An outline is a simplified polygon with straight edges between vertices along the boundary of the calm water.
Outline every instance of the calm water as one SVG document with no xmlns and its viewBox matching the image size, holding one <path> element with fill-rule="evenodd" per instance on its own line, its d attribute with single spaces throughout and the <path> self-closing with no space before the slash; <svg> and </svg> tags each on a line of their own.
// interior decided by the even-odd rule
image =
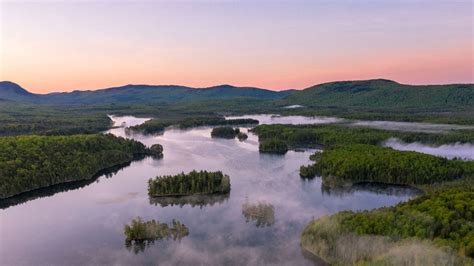
<svg viewBox="0 0 474 266">
<path fill-rule="evenodd" d="M 159 136 L 126 135 L 123 128 L 110 129 L 111 133 L 136 139 L 148 145 L 159 143 L 164 146 L 164 159 L 146 158 L 124 166 L 121 170 L 101 176 L 95 181 L 40 192 L 18 199 L 24 203 L 18 205 L 0 204 L 0 265 L 176 265 L 305 265 L 322 264 L 319 260 L 301 251 L 299 244 L 299 237 L 304 225 L 314 218 L 344 210 L 359 210 L 391 205 L 406 200 L 417 192 L 401 187 L 376 189 L 363 185 L 344 191 L 322 191 L 320 179 L 302 180 L 297 172 L 301 164 L 310 164 L 308 157 L 311 152 L 289 152 L 283 156 L 259 154 L 257 137 L 251 134 L 246 142 L 210 138 L 211 129 L 203 127 L 186 131 L 171 129 Z M 147 180 L 158 175 L 173 174 L 194 169 L 221 170 L 231 177 L 231 195 L 197 198 L 163 199 L 158 202 L 149 199 L 147 195 Z M 175 218 L 189 228 L 190 234 L 179 241 L 167 240 L 157 241 L 137 253 L 126 248 L 124 239 L 123 226 L 137 216 L 169 223 Z M 117 126 L 141 123 L 146 120 L 132 117 L 113 117 Z M 258 215 L 250 206 L 264 206 L 265 215 Z"/>
</svg>

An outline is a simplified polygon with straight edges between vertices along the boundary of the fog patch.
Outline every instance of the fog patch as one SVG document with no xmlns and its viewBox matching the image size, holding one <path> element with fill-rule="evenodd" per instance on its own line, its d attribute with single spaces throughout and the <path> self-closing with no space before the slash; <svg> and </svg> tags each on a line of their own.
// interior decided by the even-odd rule
<svg viewBox="0 0 474 266">
<path fill-rule="evenodd" d="M 470 130 L 474 129 L 474 126 L 468 126 L 448 124 L 436 124 L 428 123 L 406 122 L 384 121 L 368 121 L 358 120 L 351 123 L 351 125 L 356 126 L 367 127 L 395 131 L 415 132 L 436 133 L 448 132 L 452 130 Z"/>
<path fill-rule="evenodd" d="M 431 146 L 416 142 L 412 143 L 408 143 L 404 142 L 399 139 L 395 138 L 390 138 L 381 145 L 386 147 L 390 147 L 397 150 L 404 151 L 414 151 L 446 158 L 451 159 L 457 158 L 463 160 L 474 160 L 474 145 L 469 143 L 460 143 L 446 144 L 439 146 Z"/>
<path fill-rule="evenodd" d="M 283 107 L 285 109 L 293 109 L 300 108 L 304 108 L 304 106 L 302 105 L 291 105 Z"/>
</svg>

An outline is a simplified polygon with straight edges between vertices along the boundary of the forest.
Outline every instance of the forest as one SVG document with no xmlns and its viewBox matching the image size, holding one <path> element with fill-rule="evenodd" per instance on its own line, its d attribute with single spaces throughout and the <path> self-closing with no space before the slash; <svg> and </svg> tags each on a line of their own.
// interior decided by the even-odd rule
<svg viewBox="0 0 474 266">
<path fill-rule="evenodd" d="M 177 127 L 181 129 L 186 129 L 194 127 L 205 126 L 220 126 L 243 125 L 256 125 L 260 122 L 258 120 L 250 119 L 226 119 L 223 117 L 209 115 L 211 116 L 207 116 L 193 117 L 194 116 L 178 119 L 153 119 L 139 125 L 130 127 L 127 129 L 129 130 L 146 134 L 151 134 L 160 133 L 164 131 L 166 127 L 173 126 Z"/>
<path fill-rule="evenodd" d="M 400 151 L 390 148 L 364 144 L 352 144 L 354 145 L 337 146 L 326 150 L 320 155 L 315 164 L 315 169 L 323 179 L 323 183 L 327 186 L 335 186 L 346 185 L 359 182 L 376 182 L 411 185 L 430 184 L 458 179 L 469 176 L 474 175 L 474 162 L 470 161 L 451 160 L 431 155 L 409 151 Z"/>
<path fill-rule="evenodd" d="M 445 265 L 449 264 L 460 265 L 472 265 L 474 256 L 474 179 L 469 178 L 462 181 L 454 181 L 432 187 L 427 194 L 395 206 L 359 212 L 345 211 L 310 222 L 303 231 L 302 238 L 303 247 L 335 265 L 341 265 L 361 263 L 363 265 L 382 265 L 405 264 L 417 258 L 422 265 Z M 396 250 L 404 252 L 397 256 L 390 255 Z M 343 250 L 349 247 L 353 250 L 349 255 Z"/>
<path fill-rule="evenodd" d="M 182 173 L 173 176 L 169 175 L 156 177 L 155 179 L 149 179 L 148 184 L 148 192 L 149 196 L 153 197 L 182 196 L 198 194 L 230 193 L 230 179 L 228 175 L 224 175 L 221 171 L 214 172 L 202 171 L 196 171 L 194 170 L 186 174 Z"/>
<path fill-rule="evenodd" d="M 271 138 L 273 139 L 268 139 L 264 140 L 259 143 L 259 152 L 263 153 L 284 154 L 288 151 L 289 147 L 288 148 L 287 142 L 284 141 L 279 139 L 275 139 Z"/>
<path fill-rule="evenodd" d="M 285 142 L 287 146 L 292 147 L 306 146 L 310 145 L 315 146 L 323 146 L 327 147 L 344 144 L 369 144 L 376 145 L 392 137 L 401 139 L 406 142 L 419 142 L 429 144 L 442 144 L 459 142 L 462 143 L 474 143 L 474 131 L 470 130 L 459 130 L 446 133 L 430 133 L 412 132 L 392 131 L 362 127 L 356 127 L 342 124 L 336 125 L 285 125 L 278 124 L 274 125 L 260 125 L 251 130 L 259 136 L 259 141 L 262 143 L 268 140 L 276 139 Z"/>
<path fill-rule="evenodd" d="M 155 220 L 145 221 L 140 217 L 133 219 L 130 224 L 124 224 L 125 246 L 136 254 L 144 251 L 145 247 L 153 243 L 157 240 L 177 240 L 179 241 L 183 238 L 189 235 L 189 229 L 183 224 L 177 220 L 173 219 L 170 225 Z"/>
<path fill-rule="evenodd" d="M 241 131 L 237 128 L 235 129 L 231 127 L 215 127 L 217 128 L 213 128 L 211 132 L 211 137 L 215 138 L 219 138 L 232 139 L 236 137 L 240 132 Z"/>
<path fill-rule="evenodd" d="M 42 136 L 30 135 L 0 138 L 0 198 L 5 198 L 36 189 L 66 182 L 89 179 L 102 170 L 126 162 L 133 160 L 134 156 L 151 154 L 150 150 L 138 141 L 130 140 L 110 135 L 97 134 L 97 135 L 51 136 Z"/>
</svg>

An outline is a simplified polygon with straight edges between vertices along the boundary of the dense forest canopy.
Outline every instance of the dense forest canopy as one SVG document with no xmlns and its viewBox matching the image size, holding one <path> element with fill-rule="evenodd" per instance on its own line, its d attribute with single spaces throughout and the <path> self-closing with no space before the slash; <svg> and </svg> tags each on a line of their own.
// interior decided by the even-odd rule
<svg viewBox="0 0 474 266">
<path fill-rule="evenodd" d="M 33 135 L 10 137 L 0 137 L 0 198 L 4 198 L 35 189 L 61 183 L 89 179 L 101 170 L 132 160 L 135 155 L 151 154 L 149 149 L 139 142 L 110 135 L 96 134 L 98 135 L 51 136 L 37 136 Z"/>
<path fill-rule="evenodd" d="M 276 139 L 284 142 L 290 147 L 306 146 L 310 145 L 330 147 L 331 146 L 345 144 L 371 144 L 376 145 L 392 137 L 401 139 L 406 142 L 419 142 L 427 144 L 466 143 L 474 143 L 474 131 L 470 130 L 457 130 L 446 133 L 433 133 L 411 132 L 393 131 L 363 127 L 355 127 L 343 124 L 335 125 L 288 125 L 277 124 L 273 125 L 260 125 L 251 130 L 258 135 L 259 141 L 263 143 L 268 140 Z"/>
<path fill-rule="evenodd" d="M 470 161 L 451 160 L 417 152 L 407 151 L 399 151 L 391 148 L 362 144 L 355 144 L 351 145 L 338 146 L 331 149 L 325 150 L 315 164 L 317 171 L 323 178 L 324 185 L 333 186 L 355 183 L 364 181 L 411 185 L 414 184 L 429 184 L 453 180 L 472 175 L 474 174 L 474 162 Z"/>
<path fill-rule="evenodd" d="M 229 176 L 225 175 L 220 171 L 215 172 L 201 171 L 192 171 L 186 174 L 182 173 L 172 176 L 161 176 L 148 180 L 148 192 L 151 197 L 172 196 L 181 196 L 197 194 L 203 194 L 226 193 L 230 192 L 230 180 Z"/>
</svg>

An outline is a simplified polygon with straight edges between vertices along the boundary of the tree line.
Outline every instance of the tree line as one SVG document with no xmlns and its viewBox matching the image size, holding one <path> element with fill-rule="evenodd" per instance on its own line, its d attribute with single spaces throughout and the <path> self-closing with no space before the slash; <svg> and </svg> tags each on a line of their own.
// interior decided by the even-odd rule
<svg viewBox="0 0 474 266">
<path fill-rule="evenodd" d="M 197 194 L 230 193 L 230 179 L 228 175 L 224 175 L 221 171 L 214 172 L 202 171 L 196 171 L 194 170 L 186 174 L 184 172 L 176 175 L 160 176 L 153 179 L 149 179 L 148 184 L 148 194 L 153 197 L 168 196 L 181 196 Z"/>
<path fill-rule="evenodd" d="M 89 179 L 102 170 L 132 160 L 134 156 L 152 154 L 150 150 L 140 142 L 110 135 L 97 134 L 95 135 L 51 136 L 44 136 L 30 135 L 0 138 L 0 198 L 4 198 L 28 191 L 61 183 Z"/>
</svg>

